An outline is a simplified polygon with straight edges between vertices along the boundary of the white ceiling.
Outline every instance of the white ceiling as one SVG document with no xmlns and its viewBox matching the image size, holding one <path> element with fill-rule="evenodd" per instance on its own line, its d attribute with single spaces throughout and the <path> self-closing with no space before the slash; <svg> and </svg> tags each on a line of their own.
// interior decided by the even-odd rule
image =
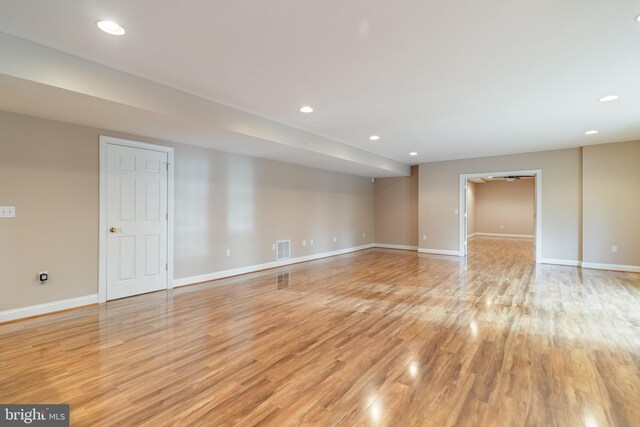
<svg viewBox="0 0 640 427">
<path fill-rule="evenodd" d="M 32 41 L 285 124 L 406 163 L 533 151 L 636 139 L 640 139 L 640 24 L 634 20 L 640 12 L 638 0 L 514 0 L 456 1 L 430 0 L 323 0 L 216 1 L 134 0 L 0 0 L 0 31 Z M 95 28 L 96 20 L 113 18 L 128 30 L 124 37 L 108 36 Z M 622 96 L 619 101 L 603 104 L 596 101 L 608 93 Z M 316 108 L 313 114 L 301 114 L 298 107 L 309 104 Z M 588 129 L 600 129 L 598 135 L 584 136 Z M 374 143 L 367 138 L 374 133 L 383 137 Z M 420 152 L 417 158 L 408 157 L 410 151 Z"/>
</svg>

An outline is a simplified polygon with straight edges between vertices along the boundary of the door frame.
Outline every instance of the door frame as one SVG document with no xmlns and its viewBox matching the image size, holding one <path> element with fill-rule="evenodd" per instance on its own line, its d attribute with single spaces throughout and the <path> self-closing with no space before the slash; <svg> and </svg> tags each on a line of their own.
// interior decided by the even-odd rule
<svg viewBox="0 0 640 427">
<path fill-rule="evenodd" d="M 542 169 L 533 169 L 531 170 L 518 170 L 495 172 L 472 173 L 460 174 L 459 199 L 459 256 L 463 257 L 467 255 L 467 249 L 466 242 L 467 238 L 466 215 L 466 184 L 468 179 L 473 178 L 479 178 L 488 176 L 503 177 L 517 175 L 534 175 L 535 185 L 535 198 L 534 202 L 536 211 L 534 240 L 535 248 L 535 263 L 542 263 Z"/>
<path fill-rule="evenodd" d="M 107 145 L 115 145 L 142 149 L 167 153 L 168 164 L 167 169 L 167 210 L 168 214 L 167 229 L 167 278 L 166 289 L 173 289 L 174 274 L 174 259 L 173 255 L 174 239 L 174 171 L 174 148 L 170 147 L 100 135 L 99 140 L 100 149 L 99 160 L 100 169 L 99 180 L 99 276 L 98 299 L 99 303 L 107 302 L 107 194 Z"/>
</svg>

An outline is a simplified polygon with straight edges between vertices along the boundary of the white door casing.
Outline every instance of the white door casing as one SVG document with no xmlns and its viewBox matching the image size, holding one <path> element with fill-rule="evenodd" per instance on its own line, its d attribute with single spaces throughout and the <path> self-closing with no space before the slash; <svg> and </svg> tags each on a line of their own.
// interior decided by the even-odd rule
<svg viewBox="0 0 640 427">
<path fill-rule="evenodd" d="M 100 303 L 108 300 L 170 288 L 172 283 L 171 249 L 172 237 L 170 192 L 173 177 L 169 175 L 169 167 L 173 153 L 170 148 L 101 136 L 101 217 L 100 278 L 99 295 Z"/>
</svg>

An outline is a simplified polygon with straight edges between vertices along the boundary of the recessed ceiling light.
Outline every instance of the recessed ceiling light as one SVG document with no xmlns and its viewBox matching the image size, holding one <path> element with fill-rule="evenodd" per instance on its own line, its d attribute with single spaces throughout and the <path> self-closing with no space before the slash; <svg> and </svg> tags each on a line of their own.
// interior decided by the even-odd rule
<svg viewBox="0 0 640 427">
<path fill-rule="evenodd" d="M 617 95 L 609 95 L 599 99 L 600 102 L 610 102 L 619 99 L 619 96 Z"/>
<path fill-rule="evenodd" d="M 304 106 L 300 108 L 300 111 L 304 113 L 310 113 L 314 111 L 314 109 L 312 107 L 308 106 Z"/>
<path fill-rule="evenodd" d="M 116 35 L 120 36 L 125 34 L 125 29 L 115 22 L 110 20 L 105 20 L 97 22 L 98 28 L 107 33 L 112 35 Z"/>
<path fill-rule="evenodd" d="M 639 22 L 640 22 L 640 16 L 639 14 L 636 18 L 636 21 Z"/>
<path fill-rule="evenodd" d="M 591 135 L 599 133 L 599 131 L 597 130 L 589 130 L 584 133 L 587 135 Z"/>
<path fill-rule="evenodd" d="M 419 154 L 416 152 L 410 152 L 409 155 L 412 156 L 416 156 Z"/>
<path fill-rule="evenodd" d="M 370 140 L 375 141 L 379 140 L 380 138 L 381 137 L 377 135 L 373 135 L 369 137 Z"/>
</svg>

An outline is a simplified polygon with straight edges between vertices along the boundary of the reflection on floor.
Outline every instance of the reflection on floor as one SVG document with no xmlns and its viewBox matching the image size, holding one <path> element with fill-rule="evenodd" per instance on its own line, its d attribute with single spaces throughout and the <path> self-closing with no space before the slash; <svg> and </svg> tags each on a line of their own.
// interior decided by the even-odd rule
<svg viewBox="0 0 640 427">
<path fill-rule="evenodd" d="M 468 239 L 467 244 L 468 262 L 473 262 L 477 257 L 491 263 L 499 263 L 504 262 L 512 264 L 515 263 L 529 263 L 535 260 L 533 239 L 515 238 L 501 238 L 485 236 L 476 236 Z"/>
<path fill-rule="evenodd" d="M 494 425 L 577 426 L 640 425 L 640 275 L 533 264 L 527 242 L 474 239 L 468 260 L 403 251 L 375 249 L 221 281 L 116 301 L 101 305 L 0 326 L 0 403 L 71 403 L 73 425 L 195 425 L 387 425 L 391 426 Z"/>
</svg>

